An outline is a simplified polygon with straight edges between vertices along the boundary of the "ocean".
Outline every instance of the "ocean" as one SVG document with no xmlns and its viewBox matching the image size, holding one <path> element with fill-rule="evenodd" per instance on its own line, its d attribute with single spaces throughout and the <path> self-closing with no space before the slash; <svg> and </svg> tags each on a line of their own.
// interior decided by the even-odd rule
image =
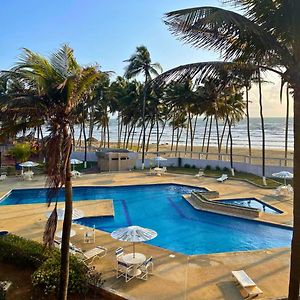
<svg viewBox="0 0 300 300">
<path fill-rule="evenodd" d="M 284 149 L 285 137 L 285 118 L 278 117 L 274 118 L 264 118 L 265 126 L 266 149 Z M 232 128 L 233 144 L 234 147 L 248 147 L 248 140 L 246 118 L 241 121 Z M 262 145 L 262 139 L 261 122 L 260 118 L 250 118 L 250 132 L 252 148 L 260 148 Z M 194 146 L 202 145 L 205 126 L 205 121 L 202 119 L 198 119 L 194 142 Z M 117 142 L 117 121 L 115 118 L 111 118 L 109 123 L 110 127 L 110 142 Z M 160 144 L 171 144 L 172 133 L 172 129 L 170 126 L 166 126 L 160 142 Z M 289 150 L 293 150 L 293 118 L 289 118 L 288 145 Z M 212 146 L 216 146 L 217 144 L 216 126 L 213 120 L 212 126 L 210 144 Z M 150 144 L 156 143 L 156 125 L 153 129 L 150 140 Z M 101 135 L 100 130 L 95 127 L 94 130 L 93 137 L 99 140 Z M 185 130 L 183 130 L 179 143 L 181 145 L 185 145 Z M 140 129 L 137 127 L 133 141 L 136 142 L 138 141 Z M 223 141 L 223 145 L 226 145 L 228 130 L 226 128 Z M 79 133 L 79 128 L 75 128 L 75 135 L 78 139 Z M 223 129 L 223 124 L 220 122 L 219 127 L 220 135 Z M 146 138 L 147 142 L 148 131 L 147 129 Z M 86 128 L 87 136 L 88 134 L 88 128 Z M 207 139 L 208 134 L 206 134 L 206 143 Z"/>
</svg>

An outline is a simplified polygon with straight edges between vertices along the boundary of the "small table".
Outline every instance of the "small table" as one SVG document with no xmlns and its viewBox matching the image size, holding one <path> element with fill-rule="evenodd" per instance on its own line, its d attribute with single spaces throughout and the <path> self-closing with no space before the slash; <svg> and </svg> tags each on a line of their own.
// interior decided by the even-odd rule
<svg viewBox="0 0 300 300">
<path fill-rule="evenodd" d="M 135 277 L 141 274 L 141 270 L 138 269 L 138 266 L 143 263 L 146 259 L 146 257 L 144 254 L 138 253 L 128 253 L 130 254 L 123 255 L 121 259 L 127 264 L 131 265 L 133 266 L 133 270 L 130 273 L 130 275 Z"/>
</svg>

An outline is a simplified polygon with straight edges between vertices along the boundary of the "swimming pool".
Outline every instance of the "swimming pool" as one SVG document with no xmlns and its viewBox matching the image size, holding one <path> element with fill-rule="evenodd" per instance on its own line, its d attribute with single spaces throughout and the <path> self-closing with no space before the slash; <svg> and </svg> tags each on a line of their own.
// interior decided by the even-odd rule
<svg viewBox="0 0 300 300">
<path fill-rule="evenodd" d="M 73 188 L 74 201 L 100 199 L 114 199 L 115 217 L 105 217 L 83 218 L 77 221 L 81 225 L 91 226 L 95 225 L 98 229 L 109 232 L 121 227 L 132 225 L 137 225 L 153 229 L 158 232 L 158 236 L 147 243 L 174 251 L 186 254 L 203 254 L 260 249 L 290 246 L 292 230 L 288 228 L 249 220 L 196 210 L 186 201 L 182 198 L 182 194 L 187 194 L 194 190 L 206 190 L 187 186 L 172 184 L 107 187 L 77 187 Z M 46 189 L 30 189 L 28 190 L 14 190 L 4 198 L 0 205 L 35 203 L 45 202 Z M 63 190 L 57 199 L 63 201 Z"/>
<path fill-rule="evenodd" d="M 266 203 L 255 198 L 245 198 L 241 199 L 231 199 L 217 200 L 218 202 L 226 204 L 232 204 L 238 206 L 253 208 L 255 208 L 263 212 L 271 214 L 280 214 L 284 213 L 280 210 L 270 205 L 266 204 Z"/>
</svg>

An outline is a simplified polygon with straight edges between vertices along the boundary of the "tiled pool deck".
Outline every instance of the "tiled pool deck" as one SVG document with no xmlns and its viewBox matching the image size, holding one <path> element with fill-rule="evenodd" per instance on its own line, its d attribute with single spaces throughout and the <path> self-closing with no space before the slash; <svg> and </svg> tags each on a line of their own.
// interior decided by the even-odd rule
<svg viewBox="0 0 300 300">
<path fill-rule="evenodd" d="M 102 273 L 105 280 L 104 288 L 113 290 L 129 299 L 193 299 L 197 300 L 214 299 L 224 299 L 233 300 L 242 298 L 230 275 L 231 270 L 244 269 L 265 293 L 258 299 L 276 299 L 287 295 L 288 286 L 289 258 L 290 252 L 288 248 L 281 248 L 269 250 L 188 256 L 176 253 L 174 258 L 170 258 L 171 251 L 144 244 L 137 245 L 137 251 L 143 253 L 147 256 L 153 255 L 155 265 L 154 274 L 146 281 L 135 279 L 126 284 L 122 278 L 116 279 L 114 275 L 114 250 L 121 245 L 127 251 L 131 251 L 131 245 L 114 240 L 105 232 L 97 231 L 96 244 L 102 245 L 108 248 L 108 255 L 97 262 L 96 267 Z M 175 183 L 199 186 L 219 191 L 221 199 L 248 197 L 255 197 L 282 210 L 284 214 L 278 215 L 264 214 L 262 219 L 266 221 L 292 225 L 292 198 L 272 197 L 273 191 L 271 190 L 257 188 L 245 182 L 228 180 L 224 183 L 217 183 L 215 179 L 203 177 L 199 179 L 186 175 L 147 176 L 140 172 L 128 172 L 126 173 L 90 174 L 74 180 L 74 185 L 119 185 L 157 183 Z M 46 210 L 46 204 L 33 204 L 35 205 L 5 206 L 0 207 L 0 230 L 6 230 L 33 240 L 41 241 L 43 230 L 46 220 L 41 212 Z M 35 177 L 31 183 L 12 178 L 0 183 L 0 197 L 10 190 L 15 188 L 44 187 L 44 177 Z M 82 226 L 74 224 L 73 228 L 79 233 L 71 239 L 73 243 L 85 249 L 93 248 L 93 244 L 83 244 Z M 104 205 L 102 212 L 98 205 L 97 212 L 107 214 L 108 207 Z"/>
</svg>

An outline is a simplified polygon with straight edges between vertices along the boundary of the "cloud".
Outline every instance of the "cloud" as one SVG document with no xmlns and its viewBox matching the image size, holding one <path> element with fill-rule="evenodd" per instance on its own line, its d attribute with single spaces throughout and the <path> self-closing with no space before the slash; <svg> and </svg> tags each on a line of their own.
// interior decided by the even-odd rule
<svg viewBox="0 0 300 300">
<path fill-rule="evenodd" d="M 262 87 L 263 105 L 263 113 L 265 117 L 286 117 L 286 90 L 284 87 L 283 93 L 282 104 L 280 101 L 280 89 L 281 81 L 280 77 L 276 74 L 268 72 L 263 80 L 268 82 L 263 83 Z M 259 108 L 259 92 L 257 83 L 253 85 L 249 93 L 249 98 L 251 102 L 249 107 L 250 113 L 250 117 L 260 117 Z M 293 116 L 293 100 L 290 94 L 290 107 L 289 111 L 291 116 Z"/>
</svg>

